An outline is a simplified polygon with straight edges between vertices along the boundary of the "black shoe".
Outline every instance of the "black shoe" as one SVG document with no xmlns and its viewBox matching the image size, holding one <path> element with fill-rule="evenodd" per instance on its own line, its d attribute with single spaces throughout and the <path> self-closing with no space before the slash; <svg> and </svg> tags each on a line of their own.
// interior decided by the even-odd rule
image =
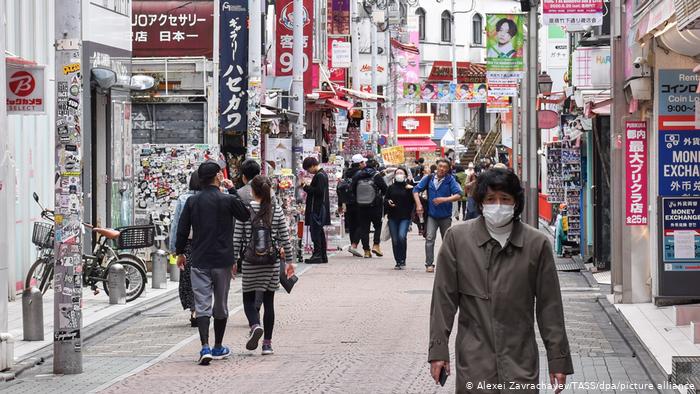
<svg viewBox="0 0 700 394">
<path fill-rule="evenodd" d="M 401 270 L 402 268 L 401 264 L 399 263 L 397 263 L 394 268 L 396 270 Z"/>
<path fill-rule="evenodd" d="M 305 263 L 308 264 L 320 264 L 327 262 L 327 261 L 324 262 L 322 258 L 320 257 L 312 257 L 310 258 L 305 260 Z"/>
</svg>

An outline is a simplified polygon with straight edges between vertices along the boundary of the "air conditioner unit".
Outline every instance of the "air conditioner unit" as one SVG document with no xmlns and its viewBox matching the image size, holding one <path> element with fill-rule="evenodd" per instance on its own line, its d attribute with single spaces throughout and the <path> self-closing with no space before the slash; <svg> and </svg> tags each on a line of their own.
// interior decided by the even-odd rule
<svg viewBox="0 0 700 394">
<path fill-rule="evenodd" d="M 674 6 L 677 19 L 677 27 L 680 32 L 687 29 L 700 29 L 700 0 L 674 0 Z"/>
</svg>

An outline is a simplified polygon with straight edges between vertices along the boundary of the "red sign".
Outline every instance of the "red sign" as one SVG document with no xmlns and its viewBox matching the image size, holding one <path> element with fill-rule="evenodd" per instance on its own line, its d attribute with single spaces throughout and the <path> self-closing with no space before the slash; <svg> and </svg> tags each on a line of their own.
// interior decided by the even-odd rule
<svg viewBox="0 0 700 394">
<path fill-rule="evenodd" d="M 328 51 L 328 64 L 330 76 L 330 81 L 336 83 L 342 87 L 345 87 L 346 75 L 347 68 L 334 68 L 332 58 L 332 47 L 334 41 L 339 42 L 347 42 L 347 38 L 328 38 L 328 43 L 327 47 Z"/>
<path fill-rule="evenodd" d="M 419 138 L 417 137 L 430 138 L 433 134 L 433 114 L 397 114 L 397 137 L 400 138 Z"/>
<path fill-rule="evenodd" d="M 647 127 L 646 122 L 642 121 L 626 121 L 626 143 L 625 147 L 626 167 L 626 225 L 648 225 L 648 214 L 647 210 L 648 200 L 647 190 L 648 190 L 647 170 L 648 160 Z"/>
<path fill-rule="evenodd" d="M 457 75 L 458 83 L 486 83 L 486 67 L 484 64 L 465 62 L 457 62 Z M 452 81 L 452 62 L 448 61 L 434 61 L 427 81 Z"/>
<path fill-rule="evenodd" d="M 204 56 L 211 59 L 213 51 L 213 29 L 214 1 L 141 1 L 135 0 L 132 6 L 132 57 L 165 57 Z"/>
<path fill-rule="evenodd" d="M 6 107 L 9 114 L 37 114 L 45 112 L 44 71 L 44 66 L 33 65 L 15 64 L 10 60 L 6 64 L 6 73 L 7 77 L 6 88 Z"/>
<path fill-rule="evenodd" d="M 603 0 L 569 0 L 565 1 L 557 0 L 543 0 L 543 23 L 546 25 L 552 24 L 557 25 L 586 25 L 597 26 L 602 25 L 604 8 Z"/>
<path fill-rule="evenodd" d="M 276 16 L 277 20 L 276 31 L 276 54 L 277 58 L 275 72 L 275 76 L 288 76 L 292 75 L 293 65 L 293 1 L 289 0 L 278 0 L 276 3 Z M 312 52 L 313 38 L 313 0 L 304 0 L 304 17 L 303 26 L 304 42 L 303 46 L 304 58 L 304 90 L 305 94 L 311 93 L 313 88 L 311 62 L 313 58 Z"/>
</svg>

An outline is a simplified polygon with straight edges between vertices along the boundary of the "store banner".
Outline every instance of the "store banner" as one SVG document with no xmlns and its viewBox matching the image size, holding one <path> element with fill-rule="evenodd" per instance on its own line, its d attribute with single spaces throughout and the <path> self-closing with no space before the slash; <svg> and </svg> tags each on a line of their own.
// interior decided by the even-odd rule
<svg viewBox="0 0 700 394">
<path fill-rule="evenodd" d="M 397 114 L 397 138 L 432 138 L 434 126 L 433 114 L 427 114 L 422 113 L 418 114 Z"/>
<path fill-rule="evenodd" d="M 469 83 L 452 84 L 450 83 L 436 83 L 426 82 L 424 83 L 404 83 L 403 88 L 403 98 L 407 101 L 433 103 L 466 103 L 470 104 L 483 103 L 487 103 L 487 85 L 482 83 L 475 84 Z"/>
<path fill-rule="evenodd" d="M 645 121 L 626 121 L 626 147 L 625 151 L 626 163 L 626 218 L 625 223 L 630 226 L 637 225 L 648 225 L 648 214 L 647 210 L 648 202 L 648 180 L 647 175 L 648 157 L 647 134 L 647 125 Z"/>
<path fill-rule="evenodd" d="M 487 100 L 487 104 L 486 113 L 506 113 L 512 111 L 512 106 L 509 97 L 505 96 L 501 97 L 495 96 L 488 96 Z"/>
<path fill-rule="evenodd" d="M 405 150 L 403 146 L 399 145 L 400 146 L 395 146 L 381 149 L 381 154 L 384 165 L 403 165 L 405 162 Z"/>
<path fill-rule="evenodd" d="M 543 0 L 543 25 L 578 25 L 601 26 L 603 23 L 603 17 L 604 7 L 603 0 Z"/>
<path fill-rule="evenodd" d="M 11 63 L 9 60 L 6 64 L 6 106 L 8 114 L 32 114 L 36 115 L 45 113 L 45 66 L 39 65 L 22 65 Z M 68 89 L 66 89 L 64 99 L 68 99 Z M 75 97 L 79 94 L 79 87 L 76 87 Z"/>
<path fill-rule="evenodd" d="M 293 46 L 294 42 L 293 31 L 293 12 L 294 10 L 293 1 L 276 1 L 276 55 L 277 59 L 276 63 L 275 72 L 275 76 L 288 76 L 292 75 L 293 65 Z M 303 3 L 303 31 L 304 41 L 303 45 L 304 65 L 304 94 L 312 93 L 313 87 L 313 79 L 311 63 L 313 58 L 313 31 L 314 5 L 313 0 L 304 0 Z"/>
<path fill-rule="evenodd" d="M 326 9 L 328 13 L 327 18 L 327 33 L 331 35 L 350 35 L 350 0 L 327 0 L 327 5 Z"/>
<path fill-rule="evenodd" d="M 519 79 L 523 77 L 524 73 L 523 46 L 524 48 L 524 28 L 525 14 L 486 14 L 487 53 L 486 59 L 487 67 L 487 78 L 496 78 Z"/>
<path fill-rule="evenodd" d="M 518 84 L 516 80 L 510 79 L 488 79 L 488 96 L 501 97 L 516 97 L 518 94 Z"/>
<path fill-rule="evenodd" d="M 609 89 L 611 85 L 610 71 L 611 69 L 611 56 L 610 47 L 581 47 L 574 50 L 572 62 L 573 78 L 573 85 L 578 89 Z"/>
<path fill-rule="evenodd" d="M 221 2 L 219 29 L 220 33 L 219 42 L 220 46 L 219 61 L 220 65 L 219 96 L 219 131 L 227 133 L 246 133 L 248 126 L 247 118 L 248 100 L 247 94 L 248 85 L 248 19 L 247 0 L 234 0 Z"/>
<path fill-rule="evenodd" d="M 402 68 L 402 75 L 405 82 L 412 83 L 416 83 L 420 81 L 420 65 L 421 57 L 420 53 L 417 54 L 412 52 L 402 51 L 406 66 L 402 67 L 399 63 L 399 67 Z M 410 15 L 408 18 L 408 26 L 407 24 L 409 43 L 414 45 L 416 48 L 420 48 L 419 31 L 419 19 L 417 15 Z"/>
<path fill-rule="evenodd" d="M 700 271 L 700 198 L 662 198 L 662 207 L 663 221 L 662 219 L 663 254 L 662 259 L 664 264 L 663 271 Z"/>
<path fill-rule="evenodd" d="M 328 47 L 330 50 L 329 67 L 334 68 L 348 68 L 352 66 L 352 56 L 351 45 L 346 38 L 328 38 Z"/>
<path fill-rule="evenodd" d="M 699 106 L 695 104 L 700 104 L 700 95 L 696 93 L 697 86 L 700 80 L 699 76 L 688 69 L 663 69 L 658 71 L 658 84 L 659 122 L 658 126 L 660 130 L 691 130 L 700 129 L 700 125 L 696 124 L 700 121 L 696 115 L 696 110 Z"/>
<path fill-rule="evenodd" d="M 211 60 L 213 51 L 214 1 L 158 1 L 134 0 L 132 4 L 132 57 L 170 57 L 203 56 Z M 222 4 L 223 9 L 227 3 L 237 3 L 229 1 Z"/>
</svg>

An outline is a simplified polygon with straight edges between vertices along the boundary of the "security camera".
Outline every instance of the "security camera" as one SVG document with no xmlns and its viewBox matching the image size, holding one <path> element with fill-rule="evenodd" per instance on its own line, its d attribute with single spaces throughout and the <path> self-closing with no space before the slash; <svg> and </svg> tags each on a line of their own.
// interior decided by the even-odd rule
<svg viewBox="0 0 700 394">
<path fill-rule="evenodd" d="M 643 66 L 647 64 L 647 60 L 641 57 L 636 57 L 633 63 L 634 68 L 639 69 L 643 67 Z"/>
</svg>

